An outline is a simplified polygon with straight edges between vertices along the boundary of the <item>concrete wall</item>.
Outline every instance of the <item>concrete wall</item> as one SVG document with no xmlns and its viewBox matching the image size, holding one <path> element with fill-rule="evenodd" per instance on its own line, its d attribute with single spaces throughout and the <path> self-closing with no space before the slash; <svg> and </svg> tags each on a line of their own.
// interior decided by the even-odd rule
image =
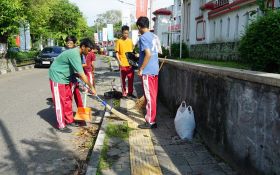
<svg viewBox="0 0 280 175">
<path fill-rule="evenodd" d="M 220 68 L 194 64 L 171 60 L 167 60 L 160 73 L 159 80 L 159 97 L 175 115 L 177 108 L 182 100 L 186 100 L 188 104 L 192 105 L 195 113 L 195 117 L 197 125 L 197 130 L 202 136 L 209 148 L 221 157 L 227 160 L 233 165 L 239 167 L 243 174 L 256 174 L 260 173 L 269 174 L 280 174 L 280 90 L 280 75 L 225 68 Z"/>
</svg>

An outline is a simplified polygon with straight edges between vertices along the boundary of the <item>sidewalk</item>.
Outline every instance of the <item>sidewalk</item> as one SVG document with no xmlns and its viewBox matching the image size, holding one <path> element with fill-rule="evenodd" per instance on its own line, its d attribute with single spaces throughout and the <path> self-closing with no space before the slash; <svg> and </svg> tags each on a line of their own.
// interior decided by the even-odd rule
<svg viewBox="0 0 280 175">
<path fill-rule="evenodd" d="M 157 115 L 158 125 L 158 129 L 148 130 L 142 130 L 137 128 L 138 124 L 144 122 L 144 116 L 132 108 L 126 109 L 119 108 L 117 104 L 116 108 L 127 115 L 130 119 L 127 121 L 121 119 L 113 114 L 109 117 L 105 117 L 106 128 L 104 132 L 105 141 L 102 143 L 103 147 L 101 150 L 101 158 L 99 161 L 98 174 L 109 175 L 162 175 L 231 175 L 236 174 L 227 164 L 213 156 L 206 148 L 197 134 L 192 142 L 188 142 L 180 140 L 176 133 L 174 125 L 174 116 L 171 116 L 170 112 L 158 101 L 158 111 Z M 135 77 L 135 92 L 139 98 L 142 95 L 141 84 L 138 77 Z M 134 102 L 130 100 L 122 100 L 122 106 L 126 103 L 129 107 Z M 116 77 L 115 82 L 116 86 L 120 84 L 120 79 Z M 119 137 L 119 135 L 124 135 L 128 133 L 130 134 L 126 137 Z M 110 133 L 114 127 L 123 129 L 117 129 Z M 115 76 L 118 77 L 119 73 L 115 71 Z M 125 126 L 131 128 L 126 130 Z"/>
</svg>

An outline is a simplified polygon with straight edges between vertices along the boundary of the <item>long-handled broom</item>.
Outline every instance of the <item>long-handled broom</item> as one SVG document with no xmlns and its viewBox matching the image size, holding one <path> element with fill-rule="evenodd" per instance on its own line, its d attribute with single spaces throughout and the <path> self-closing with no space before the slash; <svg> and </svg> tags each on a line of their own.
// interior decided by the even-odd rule
<svg viewBox="0 0 280 175">
<path fill-rule="evenodd" d="M 96 94 L 97 95 L 94 95 L 95 98 L 102 103 L 102 105 L 106 107 L 106 109 L 107 109 L 117 116 L 118 117 L 124 120 L 133 120 L 131 119 L 124 114 L 118 111 L 108 104 Z M 84 87 L 88 89 L 90 93 L 92 93 L 91 89 L 87 86 L 88 85 L 84 83 L 86 82 L 83 82 L 80 78 L 76 77 L 77 81 Z"/>
<path fill-rule="evenodd" d="M 136 107 L 139 111 L 140 110 L 144 109 L 146 105 L 146 101 L 144 95 L 136 101 Z M 162 62 L 159 68 L 159 73 L 162 68 L 165 61 L 167 57 L 165 57 Z"/>
</svg>

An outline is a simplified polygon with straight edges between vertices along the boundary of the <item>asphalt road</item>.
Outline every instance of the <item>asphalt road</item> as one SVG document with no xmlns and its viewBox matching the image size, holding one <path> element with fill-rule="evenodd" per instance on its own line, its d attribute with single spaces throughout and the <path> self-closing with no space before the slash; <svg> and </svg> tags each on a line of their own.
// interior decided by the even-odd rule
<svg viewBox="0 0 280 175">
<path fill-rule="evenodd" d="M 48 69 L 34 69 L 1 75 L 0 78 L 0 161 L 0 175 L 5 174 L 13 175 L 38 174 L 67 174 L 74 168 L 76 163 L 75 160 L 79 156 L 73 143 L 75 138 L 74 133 L 68 134 L 57 132 L 55 128 L 56 124 L 56 120 L 54 110 L 51 103 L 47 99 L 51 97 L 50 87 L 48 77 Z"/>
</svg>

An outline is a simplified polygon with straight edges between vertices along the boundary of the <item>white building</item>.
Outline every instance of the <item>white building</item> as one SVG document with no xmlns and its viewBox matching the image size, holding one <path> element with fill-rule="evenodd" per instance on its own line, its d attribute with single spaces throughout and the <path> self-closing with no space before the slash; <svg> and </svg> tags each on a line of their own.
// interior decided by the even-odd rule
<svg viewBox="0 0 280 175">
<path fill-rule="evenodd" d="M 182 40 L 190 47 L 190 56 L 194 57 L 220 59 L 237 59 L 237 43 L 244 32 L 247 25 L 261 13 L 257 4 L 256 0 L 174 0 L 174 5 L 168 8 L 168 9 L 172 11 L 174 21 L 169 29 L 169 32 L 176 33 L 172 35 L 172 42 L 180 43 L 180 35 L 182 32 Z M 268 0 L 266 4 L 269 7 L 280 7 L 280 0 Z M 182 21 L 183 31 L 180 31 Z M 183 13 L 181 13 L 181 9 L 183 9 Z"/>
</svg>

